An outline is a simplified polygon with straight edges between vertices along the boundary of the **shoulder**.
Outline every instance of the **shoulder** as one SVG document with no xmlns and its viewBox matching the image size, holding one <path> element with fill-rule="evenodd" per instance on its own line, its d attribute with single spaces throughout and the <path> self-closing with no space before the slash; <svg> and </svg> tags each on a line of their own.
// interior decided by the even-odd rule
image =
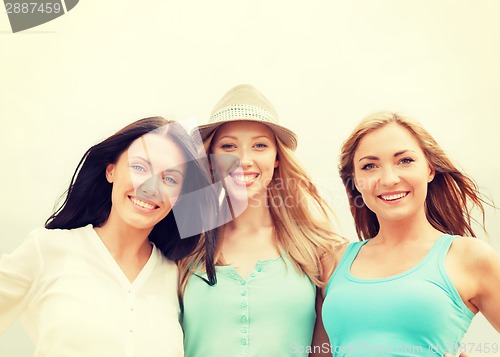
<svg viewBox="0 0 500 357">
<path fill-rule="evenodd" d="M 346 251 L 348 247 L 354 243 L 347 241 L 342 244 L 337 246 L 336 250 L 331 254 L 327 254 L 323 255 L 321 259 L 322 271 L 323 273 L 321 279 L 322 283 L 325 287 L 333 273 L 339 264 Z M 323 290 L 324 293 L 324 287 Z"/>
<path fill-rule="evenodd" d="M 178 270 L 178 266 L 177 263 L 167 258 L 163 254 L 159 249 L 155 247 L 155 254 L 157 254 L 158 258 L 158 264 L 165 268 L 176 270 Z"/>
<path fill-rule="evenodd" d="M 485 242 L 477 238 L 465 237 L 456 237 L 453 241 L 450 250 L 450 255 L 452 259 L 456 259 L 466 268 L 471 269 L 475 272 L 481 272 L 479 271 L 489 270 L 492 266 L 500 264 L 499 260 L 500 256 L 498 252 L 495 249 Z"/>
<path fill-rule="evenodd" d="M 69 251 L 82 252 L 89 243 L 92 237 L 96 234 L 91 224 L 86 226 L 73 229 L 48 229 L 43 227 L 32 230 L 26 239 L 26 243 L 30 244 L 36 247 L 40 254 L 44 255 L 48 254 L 65 253 Z"/>
<path fill-rule="evenodd" d="M 169 276 L 174 276 L 178 277 L 179 275 L 179 269 L 177 263 L 165 257 L 161 251 L 157 248 L 155 246 L 153 253 L 154 254 L 156 254 L 156 268 L 159 269 L 165 274 Z"/>
<path fill-rule="evenodd" d="M 476 258 L 486 257 L 495 252 L 495 250 L 487 243 L 477 238 L 456 236 L 452 243 L 450 250 L 455 254 L 460 255 L 463 257 Z"/>
<path fill-rule="evenodd" d="M 329 269 L 334 269 L 338 263 L 341 259 L 347 248 L 351 243 L 347 238 L 341 238 L 331 243 L 330 248 L 327 252 L 322 252 L 320 255 L 320 260 L 323 270 L 326 271 Z"/>
<path fill-rule="evenodd" d="M 54 240 L 54 238 L 60 237 L 63 235 L 60 229 L 48 229 L 44 227 L 39 227 L 30 231 L 23 241 L 23 245 L 34 245 L 43 244 L 44 241 L 50 242 Z"/>
<path fill-rule="evenodd" d="M 66 257 L 66 253 L 68 252 L 68 246 L 73 239 L 67 239 L 68 233 L 76 230 L 47 229 L 43 227 L 39 227 L 30 231 L 21 244 L 12 252 L 3 256 L 4 261 L 15 261 L 19 263 L 21 262 L 25 266 L 35 265 L 40 266 L 46 261 L 53 261 L 57 257 Z M 77 245 L 73 244 L 77 252 L 82 252 Z"/>
<path fill-rule="evenodd" d="M 42 239 L 47 238 L 59 238 L 71 236 L 87 236 L 93 233 L 93 228 L 91 224 L 81 227 L 70 229 L 48 229 L 44 227 L 40 227 L 33 230 L 29 234 L 28 238 L 38 238 Z"/>
</svg>

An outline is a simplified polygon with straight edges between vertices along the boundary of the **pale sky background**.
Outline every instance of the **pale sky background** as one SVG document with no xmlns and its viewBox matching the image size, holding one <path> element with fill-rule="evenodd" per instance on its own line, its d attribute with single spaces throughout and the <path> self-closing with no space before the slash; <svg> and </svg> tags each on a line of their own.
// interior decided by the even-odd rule
<svg viewBox="0 0 500 357">
<path fill-rule="evenodd" d="M 151 115 L 174 116 L 178 119 L 193 117 L 204 123 L 215 104 L 228 89 L 239 83 L 251 83 L 264 93 L 276 107 L 282 122 L 299 134 L 298 157 L 309 171 L 337 213 L 343 233 L 354 240 L 355 232 L 336 167 L 341 143 L 365 115 L 380 110 L 400 111 L 420 121 L 459 165 L 475 178 L 482 190 L 499 204 L 500 200 L 500 141 L 498 137 L 500 110 L 500 0 L 480 0 L 244 1 L 82 0 L 73 10 L 58 19 L 27 31 L 12 35 L 5 10 L 0 5 L 0 118 L 3 129 L 0 133 L 3 201 L 7 204 L 0 207 L 1 224 L 0 254 L 11 251 L 21 243 L 30 230 L 43 224 L 58 198 L 67 187 L 72 173 L 85 150 L 130 122 Z M 27 357 L 33 355 L 33 345 L 17 322 L 0 339 L 0 357 Z M 499 334 L 480 316 L 475 318 L 464 342 L 500 344 Z M 500 212 L 487 209 L 487 226 L 493 245 L 500 251 Z M 476 351 L 471 356 L 494 356 Z"/>
</svg>

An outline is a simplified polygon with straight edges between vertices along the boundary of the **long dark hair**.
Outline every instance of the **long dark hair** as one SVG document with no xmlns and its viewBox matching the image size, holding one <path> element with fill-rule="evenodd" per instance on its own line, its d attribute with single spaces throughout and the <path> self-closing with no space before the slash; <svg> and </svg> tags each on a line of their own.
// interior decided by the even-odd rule
<svg viewBox="0 0 500 357">
<path fill-rule="evenodd" d="M 198 159 L 197 151 L 190 137 L 179 123 L 167 120 L 161 117 L 149 117 L 137 121 L 128 125 L 108 138 L 88 149 L 80 161 L 73 175 L 62 204 L 47 220 L 44 226 L 48 229 L 71 229 L 85 226 L 89 224 L 98 227 L 105 223 L 110 213 L 112 185 L 106 179 L 105 171 L 108 164 L 115 163 L 120 155 L 130 146 L 133 141 L 146 134 L 168 125 L 165 135 L 174 141 L 184 153 L 187 164 L 186 174 L 188 178 L 182 188 L 182 194 L 199 191 L 196 196 L 197 201 L 195 206 L 190 205 L 183 208 L 183 199 L 179 200 L 176 206 L 177 212 L 181 212 L 184 217 L 189 217 L 190 224 L 199 224 L 200 228 L 197 232 L 202 232 L 202 223 L 207 221 L 207 215 L 215 215 L 218 209 L 216 196 L 209 191 L 210 183 L 208 177 L 208 167 L 203 161 Z M 172 210 L 164 219 L 156 224 L 149 236 L 149 240 L 155 244 L 167 258 L 176 261 L 188 255 L 196 246 L 200 237 L 200 233 L 189 237 L 181 237 L 178 224 Z M 213 245 L 217 234 L 217 229 L 205 231 L 208 245 Z M 208 271 L 210 280 L 214 280 L 214 272 Z"/>
</svg>

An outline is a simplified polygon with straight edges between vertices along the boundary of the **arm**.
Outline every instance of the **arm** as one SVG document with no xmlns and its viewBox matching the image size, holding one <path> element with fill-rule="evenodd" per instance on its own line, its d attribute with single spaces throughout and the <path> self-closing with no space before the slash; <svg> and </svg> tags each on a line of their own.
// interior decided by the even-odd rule
<svg viewBox="0 0 500 357">
<path fill-rule="evenodd" d="M 492 247 L 479 240 L 471 250 L 471 259 L 474 263 L 472 272 L 476 283 L 473 296 L 469 301 L 478 308 L 485 317 L 498 332 L 500 332 L 500 278 L 500 256 Z"/>
<path fill-rule="evenodd" d="M 345 244 L 334 253 L 334 249 L 332 248 L 332 254 L 324 254 L 321 259 L 322 277 L 321 275 L 322 288 L 317 288 L 316 299 L 316 319 L 311 346 L 313 353 L 308 354 L 311 357 L 315 357 L 326 356 L 330 357 L 332 356 L 329 339 L 323 325 L 322 316 L 322 306 L 325 294 L 326 294 L 326 286 L 337 265 L 338 262 L 345 251 L 347 244 Z"/>
<path fill-rule="evenodd" d="M 463 237 L 454 240 L 449 253 L 446 259 L 446 267 L 448 274 L 466 305 L 474 312 L 480 311 L 496 330 L 500 332 L 500 301 L 500 264 L 500 255 L 490 246 L 481 240 L 468 237 Z"/>
<path fill-rule="evenodd" d="M 312 353 L 309 354 L 309 357 L 315 357 L 326 356 L 331 357 L 332 355 L 330 351 L 329 344 L 330 344 L 329 339 L 323 325 L 322 318 L 321 309 L 322 311 L 323 296 L 321 290 L 317 287 L 316 298 L 316 321 L 314 329 L 312 343 L 311 342 Z"/>
<path fill-rule="evenodd" d="M 33 239 L 27 239 L 23 244 L 10 254 L 5 254 L 0 257 L 0 333 L 3 333 L 18 317 L 29 303 L 29 294 L 34 281 L 35 281 L 41 265 L 37 242 Z"/>
</svg>

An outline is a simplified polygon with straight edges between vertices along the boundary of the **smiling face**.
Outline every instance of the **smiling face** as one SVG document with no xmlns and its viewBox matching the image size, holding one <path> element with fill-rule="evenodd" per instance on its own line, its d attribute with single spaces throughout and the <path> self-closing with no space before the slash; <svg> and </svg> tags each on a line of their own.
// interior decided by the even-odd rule
<svg viewBox="0 0 500 357">
<path fill-rule="evenodd" d="M 211 148 L 211 154 L 228 154 L 232 155 L 221 155 L 219 159 L 215 155 L 214 166 L 219 178 L 224 178 L 224 184 L 230 196 L 238 200 L 245 200 L 249 198 L 267 197 L 267 188 L 273 177 L 275 168 L 278 167 L 276 142 L 273 132 L 264 124 L 248 121 L 225 123 L 218 129 L 212 141 Z"/>
<path fill-rule="evenodd" d="M 112 190 L 110 219 L 139 229 L 151 229 L 169 213 L 181 193 L 183 183 L 186 170 L 185 158 L 182 151 L 171 139 L 155 134 L 147 134 L 133 141 L 128 150 L 120 155 L 116 163 L 108 165 L 106 169 L 106 178 L 113 186 Z"/>
<path fill-rule="evenodd" d="M 364 202 L 368 208 L 376 214 L 379 221 L 399 221 L 419 216 L 425 218 L 425 201 L 427 194 L 427 185 L 434 177 L 434 173 L 417 141 L 407 129 L 397 124 L 391 123 L 368 133 L 362 138 L 354 155 L 354 177 L 356 188 L 361 194 Z"/>
</svg>

